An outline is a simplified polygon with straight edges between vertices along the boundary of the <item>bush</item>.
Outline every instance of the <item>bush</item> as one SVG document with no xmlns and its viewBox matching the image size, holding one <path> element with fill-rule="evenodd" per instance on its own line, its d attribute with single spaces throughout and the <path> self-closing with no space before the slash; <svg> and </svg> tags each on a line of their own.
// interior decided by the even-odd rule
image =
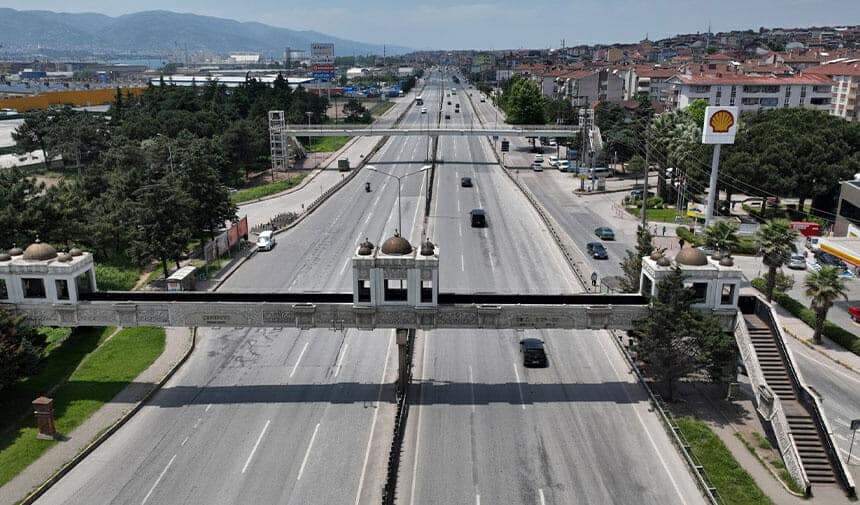
<svg viewBox="0 0 860 505">
<path fill-rule="evenodd" d="M 788 295 L 775 289 L 774 294 L 774 300 L 780 305 L 793 315 L 801 320 L 810 327 L 814 327 L 815 323 L 815 314 L 813 310 L 807 307 L 802 303 Z M 852 333 L 826 320 L 823 334 L 827 337 L 854 354 L 860 355 L 860 339 Z M 766 279 L 759 277 L 751 281 L 751 285 L 762 293 L 766 293 Z"/>
<path fill-rule="evenodd" d="M 131 291 L 138 281 L 140 274 L 140 269 L 126 268 L 103 264 L 97 264 L 95 267 L 96 283 L 99 290 L 112 291 L 110 290 L 127 291 Z"/>
<path fill-rule="evenodd" d="M 687 242 L 693 244 L 693 246 L 697 246 L 701 245 L 701 240 L 691 232 L 689 230 L 687 227 L 679 226 L 676 229 L 676 233 L 678 237 L 683 239 Z"/>
<path fill-rule="evenodd" d="M 739 237 L 738 246 L 731 250 L 731 254 L 746 255 L 757 255 L 758 249 L 754 237 Z M 683 238 L 687 242 L 693 244 L 693 246 L 699 246 L 703 245 L 703 241 L 700 236 L 691 233 L 687 227 L 680 226 L 676 228 L 676 233 L 679 238 Z"/>
<path fill-rule="evenodd" d="M 647 203 L 648 208 L 657 209 L 661 209 L 665 207 L 664 200 L 660 197 L 656 196 L 654 197 L 648 198 Z"/>
</svg>

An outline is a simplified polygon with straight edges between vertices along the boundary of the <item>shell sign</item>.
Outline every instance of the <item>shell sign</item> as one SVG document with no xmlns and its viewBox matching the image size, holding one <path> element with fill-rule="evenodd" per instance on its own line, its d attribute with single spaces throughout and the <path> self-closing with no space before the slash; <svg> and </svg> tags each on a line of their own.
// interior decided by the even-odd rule
<svg viewBox="0 0 860 505">
<path fill-rule="evenodd" d="M 738 124 L 738 107 L 710 107 L 706 107 L 702 136 L 702 143 L 707 144 L 733 144 L 734 142 Z"/>
</svg>

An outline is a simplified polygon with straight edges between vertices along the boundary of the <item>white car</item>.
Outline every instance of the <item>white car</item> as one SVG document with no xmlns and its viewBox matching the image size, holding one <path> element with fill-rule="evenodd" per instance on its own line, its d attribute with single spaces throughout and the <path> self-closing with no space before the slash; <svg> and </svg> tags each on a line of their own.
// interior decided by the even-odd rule
<svg viewBox="0 0 860 505">
<path fill-rule="evenodd" d="M 542 154 L 536 154 L 534 157 L 534 164 L 542 164 L 544 161 Z"/>
<path fill-rule="evenodd" d="M 553 167 L 558 167 L 559 163 L 559 161 L 558 157 L 553 155 L 549 157 L 549 165 Z"/>
<path fill-rule="evenodd" d="M 421 110 L 421 114 L 425 114 L 427 113 L 427 109 L 426 107 L 422 107 Z"/>
<path fill-rule="evenodd" d="M 534 163 L 532 167 L 533 171 L 539 172 L 543 172 L 542 165 L 538 163 Z"/>
<path fill-rule="evenodd" d="M 807 267 L 806 258 L 801 254 L 796 253 L 792 253 L 789 260 L 787 264 L 788 268 L 795 269 L 805 270 Z"/>
<path fill-rule="evenodd" d="M 263 251 L 269 251 L 273 248 L 276 243 L 276 240 L 273 231 L 267 230 L 260 233 L 257 240 L 256 245 L 258 250 Z"/>
</svg>

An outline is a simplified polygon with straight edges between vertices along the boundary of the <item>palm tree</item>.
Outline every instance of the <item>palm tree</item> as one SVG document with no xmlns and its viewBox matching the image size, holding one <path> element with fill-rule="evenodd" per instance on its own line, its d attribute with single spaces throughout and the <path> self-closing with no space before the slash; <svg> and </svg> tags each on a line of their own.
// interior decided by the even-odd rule
<svg viewBox="0 0 860 505">
<path fill-rule="evenodd" d="M 816 344 L 821 344 L 823 331 L 828 311 L 837 298 L 847 298 L 845 279 L 840 277 L 840 270 L 830 266 L 823 266 L 820 270 L 810 272 L 805 279 L 806 296 L 811 298 L 811 308 L 815 313 L 815 325 L 813 339 Z"/>
<path fill-rule="evenodd" d="M 791 253 L 796 251 L 795 240 L 798 232 L 790 228 L 789 221 L 782 219 L 773 219 L 759 229 L 756 235 L 756 242 L 763 257 L 763 262 L 768 268 L 766 282 L 768 302 L 772 300 L 776 279 L 777 270 L 787 263 L 790 258 Z"/>
<path fill-rule="evenodd" d="M 737 235 L 738 227 L 736 223 L 724 221 L 715 221 L 704 230 L 702 234 L 704 245 L 726 255 L 730 255 L 731 251 L 738 246 L 739 240 Z"/>
</svg>

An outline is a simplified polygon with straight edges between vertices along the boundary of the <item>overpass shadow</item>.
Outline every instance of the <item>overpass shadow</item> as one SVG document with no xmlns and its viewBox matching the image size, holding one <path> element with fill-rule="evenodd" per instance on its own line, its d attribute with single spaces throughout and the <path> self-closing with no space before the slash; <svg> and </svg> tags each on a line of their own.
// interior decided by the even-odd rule
<svg viewBox="0 0 860 505">
<path fill-rule="evenodd" d="M 428 380 L 422 383 L 412 383 L 411 388 L 412 405 L 459 405 L 463 406 L 501 404 L 511 405 L 553 403 L 605 403 L 630 404 L 648 401 L 645 392 L 635 383 L 617 382 L 595 383 L 475 383 L 449 382 Z M 193 405 L 266 403 L 270 404 L 315 403 L 347 404 L 376 402 L 379 397 L 379 385 L 350 382 L 328 384 L 307 384 L 216 386 L 191 387 L 183 386 L 164 388 L 150 400 L 149 405 L 165 408 L 175 408 Z M 394 384 L 384 384 L 381 398 L 382 403 L 395 403 Z"/>
</svg>

